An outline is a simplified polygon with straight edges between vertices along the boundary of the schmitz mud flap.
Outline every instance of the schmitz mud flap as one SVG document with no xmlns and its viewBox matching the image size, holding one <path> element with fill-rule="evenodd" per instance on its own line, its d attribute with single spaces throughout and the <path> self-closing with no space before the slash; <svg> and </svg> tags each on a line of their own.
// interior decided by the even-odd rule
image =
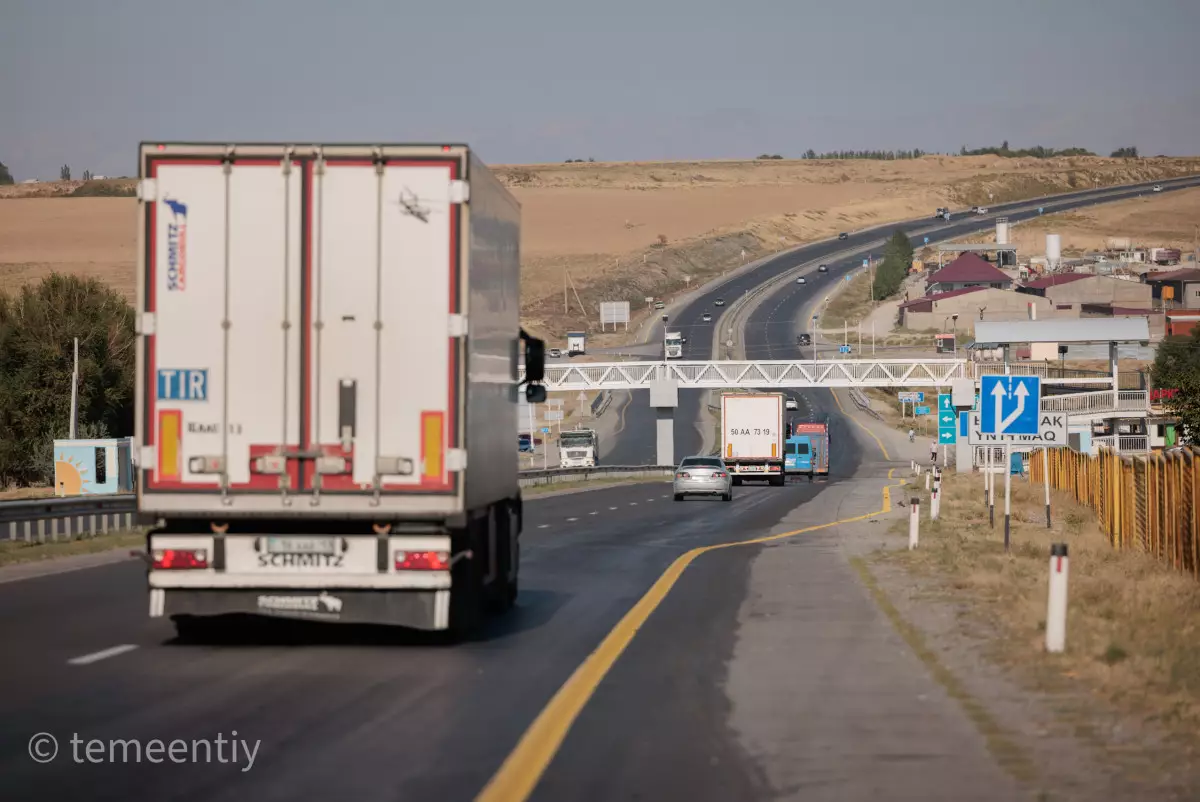
<svg viewBox="0 0 1200 802">
<path fill-rule="evenodd" d="M 327 590 L 263 588 L 253 589 L 150 589 L 151 617 L 173 617 L 182 616 L 206 617 L 243 614 L 327 622 L 394 625 L 423 630 L 446 630 L 449 626 L 450 590 L 375 590 L 334 588 Z"/>
</svg>

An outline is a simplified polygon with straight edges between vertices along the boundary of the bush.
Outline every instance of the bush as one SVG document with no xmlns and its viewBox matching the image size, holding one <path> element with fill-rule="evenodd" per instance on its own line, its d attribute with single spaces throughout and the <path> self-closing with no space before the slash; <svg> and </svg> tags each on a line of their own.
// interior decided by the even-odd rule
<svg viewBox="0 0 1200 802">
<path fill-rule="evenodd" d="M 136 195 L 136 182 L 121 180 L 91 180 L 79 186 L 70 193 L 69 197 L 132 197 Z"/>
<path fill-rule="evenodd" d="M 45 459 L 51 440 L 68 436 L 74 336 L 80 339 L 78 403 L 80 432 L 108 431 L 114 436 L 129 436 L 133 430 L 135 353 L 134 312 L 122 296 L 96 280 L 54 273 L 35 286 L 23 288 L 15 297 L 0 293 L 0 484 L 26 484 L 45 479 L 50 468 Z"/>
<path fill-rule="evenodd" d="M 8 168 L 2 163 L 0 163 L 0 185 L 10 185 L 15 183 L 13 178 Z"/>
</svg>

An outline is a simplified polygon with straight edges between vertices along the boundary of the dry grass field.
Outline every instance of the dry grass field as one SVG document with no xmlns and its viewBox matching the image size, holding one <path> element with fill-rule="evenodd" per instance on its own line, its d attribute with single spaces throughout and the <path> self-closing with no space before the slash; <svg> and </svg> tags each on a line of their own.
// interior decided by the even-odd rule
<svg viewBox="0 0 1200 802">
<path fill-rule="evenodd" d="M 913 161 L 723 161 L 510 165 L 493 168 L 523 204 L 523 311 L 528 327 L 554 338 L 577 326 L 599 331 L 595 304 L 602 300 L 627 300 L 641 314 L 646 296 L 665 298 L 717 276 L 746 260 L 849 230 L 932 213 L 936 206 L 981 203 L 997 203 L 1064 191 L 1200 173 L 1200 159 L 1011 158 L 926 156 Z M 99 277 L 132 299 L 134 290 L 136 200 L 129 197 L 68 197 L 81 181 L 0 187 L 0 289 L 12 289 L 56 270 Z M 563 310 L 563 279 L 570 282 L 569 312 Z M 121 181 L 108 181 L 104 190 L 120 191 Z"/>
<path fill-rule="evenodd" d="M 1148 193 L 1139 198 L 1046 216 L 1012 226 L 1009 239 L 1017 246 L 1022 257 L 1044 255 L 1046 233 L 1061 234 L 1062 253 L 1066 256 L 1076 256 L 1123 244 L 1120 240 L 1129 240 L 1132 246 L 1180 248 L 1184 253 L 1184 259 L 1196 247 L 1200 226 L 1200 187 L 1161 194 Z M 990 241 L 993 237 L 986 235 L 968 239 L 977 242 Z"/>
</svg>

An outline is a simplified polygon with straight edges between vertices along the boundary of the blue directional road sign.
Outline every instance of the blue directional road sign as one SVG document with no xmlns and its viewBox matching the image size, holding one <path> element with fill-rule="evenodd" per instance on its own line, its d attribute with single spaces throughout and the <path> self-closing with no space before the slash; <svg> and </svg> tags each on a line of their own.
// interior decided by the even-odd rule
<svg viewBox="0 0 1200 802">
<path fill-rule="evenodd" d="M 962 411 L 958 413 L 959 415 L 959 419 L 958 438 L 967 438 L 970 420 L 970 412 L 966 411 Z"/>
<path fill-rule="evenodd" d="M 862 266 L 865 268 L 869 267 L 869 259 L 863 259 L 862 262 Z M 849 278 L 848 276 L 847 279 Z"/>
<path fill-rule="evenodd" d="M 938 419 L 939 443 L 946 444 L 957 442 L 956 420 L 957 416 L 953 406 L 951 394 L 938 394 Z"/>
<path fill-rule="evenodd" d="M 851 353 L 851 346 L 847 345 L 839 346 L 839 352 L 847 354 Z"/>
<path fill-rule="evenodd" d="M 550 431 L 549 427 L 542 427 L 540 431 L 544 434 L 548 434 L 551 432 Z"/>
<path fill-rule="evenodd" d="M 924 244 L 927 245 L 928 245 L 929 241 L 929 237 L 925 235 L 924 240 Z"/>
<path fill-rule="evenodd" d="M 981 380 L 980 403 L 980 433 L 985 434 L 1026 435 L 1039 435 L 1040 387 L 1040 378 L 1035 376 L 1006 376 L 984 376 Z"/>
<path fill-rule="evenodd" d="M 930 415 L 931 410 L 929 406 L 914 406 L 914 414 L 918 416 Z"/>
</svg>

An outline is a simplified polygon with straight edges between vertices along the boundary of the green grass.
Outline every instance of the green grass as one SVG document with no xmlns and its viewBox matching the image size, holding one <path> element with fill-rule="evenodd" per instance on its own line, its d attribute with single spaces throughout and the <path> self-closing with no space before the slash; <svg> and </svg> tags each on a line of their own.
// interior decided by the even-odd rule
<svg viewBox="0 0 1200 802">
<path fill-rule="evenodd" d="M 38 561 L 67 556 L 97 553 L 124 548 L 145 546 L 145 531 L 140 529 L 102 535 L 84 536 L 69 540 L 49 541 L 44 543 L 34 542 L 27 543 L 22 540 L 0 542 L 0 566 Z"/>
</svg>

